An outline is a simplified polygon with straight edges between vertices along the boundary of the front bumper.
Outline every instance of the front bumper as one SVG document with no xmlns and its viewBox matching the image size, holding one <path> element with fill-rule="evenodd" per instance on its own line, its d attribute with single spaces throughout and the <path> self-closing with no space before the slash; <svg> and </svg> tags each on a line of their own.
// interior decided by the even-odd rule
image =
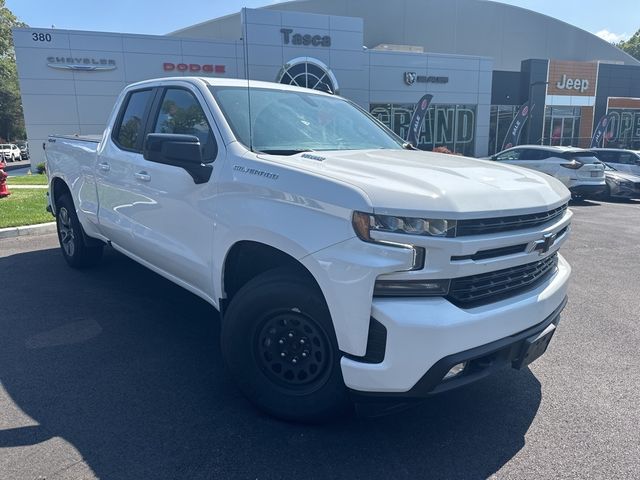
<svg viewBox="0 0 640 480">
<path fill-rule="evenodd" d="M 612 197 L 630 198 L 640 198 L 640 187 L 635 184 L 631 183 L 632 184 L 610 184 L 610 191 Z"/>
<path fill-rule="evenodd" d="M 498 368 L 517 360 L 523 340 L 552 323 L 557 322 L 566 298 L 570 267 L 559 254 L 557 271 L 544 283 L 533 289 L 508 299 L 471 309 L 462 309 L 441 298 L 374 299 L 371 315 L 386 328 L 387 338 L 384 359 L 379 363 L 367 363 L 343 356 L 341 363 L 345 385 L 358 394 L 412 398 L 421 397 L 459 386 L 481 378 Z M 468 375 L 443 382 L 443 377 L 452 365 L 469 360 L 474 366 Z"/>
</svg>

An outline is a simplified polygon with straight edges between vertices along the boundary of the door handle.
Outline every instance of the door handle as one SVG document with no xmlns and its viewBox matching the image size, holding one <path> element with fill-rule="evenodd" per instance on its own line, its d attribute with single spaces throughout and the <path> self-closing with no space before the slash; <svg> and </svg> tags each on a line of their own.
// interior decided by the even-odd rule
<svg viewBox="0 0 640 480">
<path fill-rule="evenodd" d="M 146 182 L 150 181 L 150 176 L 147 172 L 143 171 L 137 173 L 135 173 L 134 176 L 136 179 L 142 181 Z"/>
<path fill-rule="evenodd" d="M 106 172 L 110 170 L 110 165 L 107 163 L 100 163 L 99 165 L 98 163 L 98 167 L 101 171 L 105 171 Z"/>
</svg>

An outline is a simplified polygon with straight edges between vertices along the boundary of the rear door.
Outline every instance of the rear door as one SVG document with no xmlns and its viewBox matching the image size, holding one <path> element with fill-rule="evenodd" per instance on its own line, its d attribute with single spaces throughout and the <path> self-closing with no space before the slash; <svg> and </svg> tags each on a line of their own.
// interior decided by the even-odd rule
<svg viewBox="0 0 640 480">
<path fill-rule="evenodd" d="M 144 162 L 142 150 L 145 127 L 158 89 L 147 88 L 129 92 L 123 101 L 121 108 L 109 136 L 105 138 L 97 153 L 96 180 L 99 203 L 98 218 L 100 232 L 117 246 L 129 252 L 137 251 L 133 235 L 135 219 L 132 215 L 140 205 L 152 203 L 152 200 L 137 189 L 135 174 L 140 171 Z"/>
<path fill-rule="evenodd" d="M 520 148 L 515 148 L 496 155 L 495 160 L 506 163 L 532 169 L 553 175 L 554 169 L 550 168 L 549 164 L 542 161 L 550 156 L 545 149 Z"/>
<path fill-rule="evenodd" d="M 204 163 L 213 163 L 213 173 L 208 183 L 196 184 L 191 176 L 181 167 L 157 163 L 143 159 L 136 163 L 134 192 L 144 200 L 132 204 L 128 209 L 132 221 L 136 255 L 175 278 L 205 293 L 212 293 L 212 252 L 214 229 L 213 207 L 215 207 L 216 179 L 224 158 L 225 151 L 213 119 L 203 96 L 195 86 L 187 83 L 177 86 L 169 86 L 160 90 L 153 107 L 147 129 L 149 133 L 187 134 L 197 136 L 200 140 Z"/>
</svg>

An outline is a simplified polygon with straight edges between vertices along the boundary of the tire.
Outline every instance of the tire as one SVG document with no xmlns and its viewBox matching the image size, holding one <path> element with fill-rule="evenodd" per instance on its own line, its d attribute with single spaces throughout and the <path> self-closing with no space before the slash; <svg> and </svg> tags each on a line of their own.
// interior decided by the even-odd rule
<svg viewBox="0 0 640 480">
<path fill-rule="evenodd" d="M 260 274 L 241 288 L 232 299 L 222 321 L 221 348 L 224 360 L 239 388 L 248 399 L 261 410 L 284 420 L 316 423 L 339 417 L 349 412 L 352 407 L 342 376 L 339 351 L 329 311 L 322 295 L 317 286 L 302 276 L 290 270 L 277 269 Z"/>
<path fill-rule="evenodd" d="M 58 237 L 64 259 L 71 267 L 80 269 L 96 265 L 101 260 L 104 245 L 88 245 L 81 225 L 78 219 L 73 202 L 70 196 L 65 193 L 56 203 L 56 222 Z"/>
</svg>

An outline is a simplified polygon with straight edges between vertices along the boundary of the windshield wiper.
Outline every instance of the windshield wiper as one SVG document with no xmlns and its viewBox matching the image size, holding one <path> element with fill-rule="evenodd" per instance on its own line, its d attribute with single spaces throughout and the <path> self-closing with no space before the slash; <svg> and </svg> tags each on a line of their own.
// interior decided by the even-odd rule
<svg viewBox="0 0 640 480">
<path fill-rule="evenodd" d="M 259 153 L 274 155 L 279 155 L 288 156 L 306 152 L 311 152 L 314 150 L 306 149 L 269 149 L 265 150 L 260 150 Z"/>
</svg>

